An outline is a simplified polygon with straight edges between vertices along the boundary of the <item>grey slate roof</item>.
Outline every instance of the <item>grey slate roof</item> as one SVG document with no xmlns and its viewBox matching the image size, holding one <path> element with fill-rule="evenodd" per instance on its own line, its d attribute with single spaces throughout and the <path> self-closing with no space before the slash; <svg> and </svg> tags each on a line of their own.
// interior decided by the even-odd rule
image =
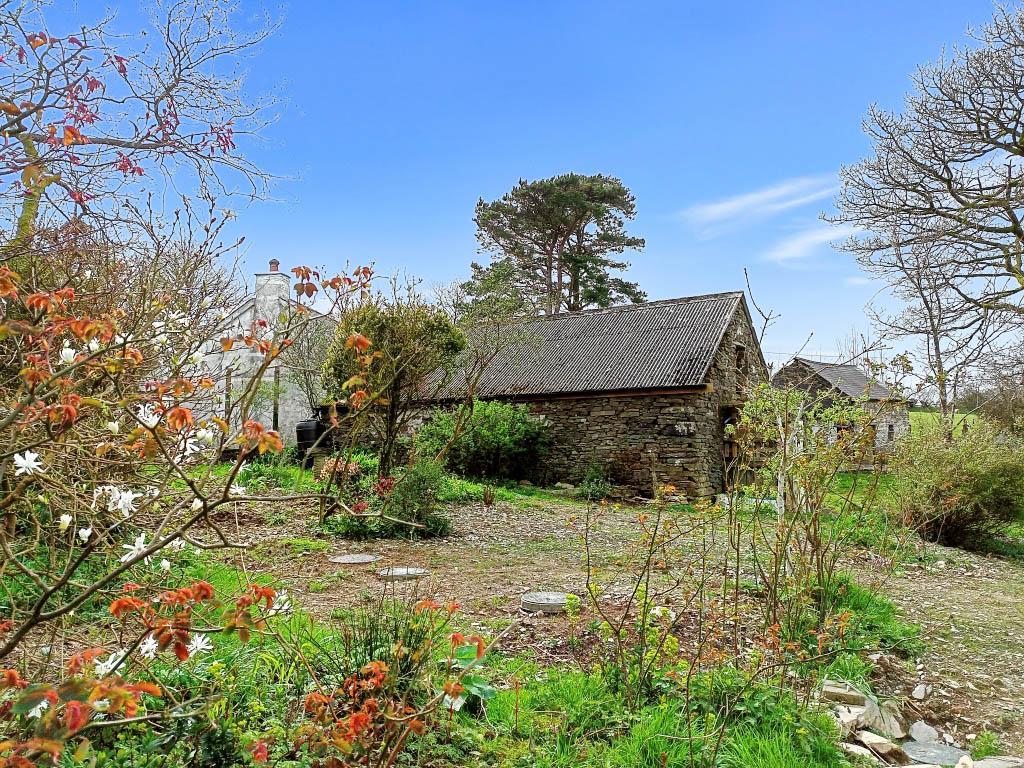
<svg viewBox="0 0 1024 768">
<path fill-rule="evenodd" d="M 478 396 L 484 397 L 685 388 L 704 385 L 723 336 L 737 310 L 744 304 L 742 292 L 728 292 L 539 317 L 524 322 L 522 341 L 501 351 L 486 369 L 479 382 Z"/>
<path fill-rule="evenodd" d="M 861 398 L 866 394 L 869 400 L 903 399 L 900 395 L 882 384 L 869 377 L 865 372 L 853 365 L 829 363 L 802 358 L 795 358 L 809 367 L 832 386 L 851 398 Z"/>
</svg>

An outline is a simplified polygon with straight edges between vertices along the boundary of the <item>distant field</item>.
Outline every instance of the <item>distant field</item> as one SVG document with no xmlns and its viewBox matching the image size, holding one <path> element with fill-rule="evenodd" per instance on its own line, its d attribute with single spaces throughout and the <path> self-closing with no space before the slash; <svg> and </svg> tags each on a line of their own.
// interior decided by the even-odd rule
<svg viewBox="0 0 1024 768">
<path fill-rule="evenodd" d="M 918 409 L 910 409 L 909 414 L 911 429 L 919 429 L 931 423 L 935 423 L 939 417 L 938 411 Z M 974 414 L 957 415 L 957 423 L 954 432 L 959 432 L 962 428 L 962 424 L 967 424 L 969 429 L 976 421 L 978 417 Z"/>
</svg>

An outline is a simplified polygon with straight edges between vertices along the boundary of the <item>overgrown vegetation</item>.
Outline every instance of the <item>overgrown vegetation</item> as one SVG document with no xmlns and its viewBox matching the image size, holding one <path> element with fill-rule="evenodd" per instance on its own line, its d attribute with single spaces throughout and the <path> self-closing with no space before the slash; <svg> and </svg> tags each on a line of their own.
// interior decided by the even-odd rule
<svg viewBox="0 0 1024 768">
<path fill-rule="evenodd" d="M 541 418 L 531 415 L 526 406 L 495 401 L 475 400 L 467 420 L 451 410 L 436 409 L 416 434 L 416 447 L 420 454 L 430 456 L 442 455 L 447 470 L 472 479 L 505 480 L 537 479 L 551 443 L 548 425 Z"/>
<path fill-rule="evenodd" d="M 1003 532 L 1010 525 L 1024 521 L 1024 444 L 1018 436 L 1001 430 L 980 419 L 971 428 L 950 437 L 937 425 L 921 426 L 901 442 L 893 459 L 895 481 L 893 489 L 903 523 L 928 540 L 955 546 L 977 545 Z"/>
</svg>

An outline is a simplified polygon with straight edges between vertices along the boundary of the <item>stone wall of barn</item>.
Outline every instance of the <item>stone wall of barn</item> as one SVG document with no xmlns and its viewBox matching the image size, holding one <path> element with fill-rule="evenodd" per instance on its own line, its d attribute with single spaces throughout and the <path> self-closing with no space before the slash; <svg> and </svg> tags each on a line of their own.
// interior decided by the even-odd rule
<svg viewBox="0 0 1024 768">
<path fill-rule="evenodd" d="M 679 394 L 623 396 L 602 396 L 529 402 L 531 411 L 544 417 L 550 425 L 554 443 L 543 474 L 547 482 L 563 480 L 578 483 L 592 466 L 600 468 L 615 484 L 625 485 L 647 494 L 652 490 L 652 460 L 656 469 L 659 484 L 671 483 L 688 496 L 694 497 L 711 495 L 717 490 L 712 486 L 713 458 L 721 455 L 717 437 L 717 407 L 708 392 Z"/>
<path fill-rule="evenodd" d="M 742 404 L 744 392 L 752 379 L 764 380 L 766 372 L 748 319 L 740 312 L 725 333 L 709 375 L 710 387 L 704 391 L 570 397 L 527 401 L 531 411 L 548 419 L 555 442 L 545 471 L 545 480 L 579 482 L 593 464 L 600 468 L 615 482 L 651 494 L 653 461 L 659 485 L 671 484 L 689 498 L 709 497 L 724 490 L 725 420 Z"/>
</svg>

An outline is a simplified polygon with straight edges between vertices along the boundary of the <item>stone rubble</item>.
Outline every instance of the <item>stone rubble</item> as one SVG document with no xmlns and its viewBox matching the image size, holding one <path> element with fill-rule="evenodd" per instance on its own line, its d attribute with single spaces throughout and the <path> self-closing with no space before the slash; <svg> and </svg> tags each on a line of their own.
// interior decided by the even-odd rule
<svg viewBox="0 0 1024 768">
<path fill-rule="evenodd" d="M 900 705 L 894 699 L 878 702 L 843 681 L 825 680 L 820 691 L 820 701 L 831 709 L 843 740 L 840 746 L 848 755 L 874 759 L 883 765 L 909 766 L 913 768 L 1024 768 L 1024 759 L 1010 756 L 997 756 L 973 760 L 950 733 L 941 730 L 919 718 L 908 726 Z M 915 688 L 908 701 L 909 711 L 916 713 L 919 702 L 931 695 L 931 686 L 923 683 Z"/>
</svg>

